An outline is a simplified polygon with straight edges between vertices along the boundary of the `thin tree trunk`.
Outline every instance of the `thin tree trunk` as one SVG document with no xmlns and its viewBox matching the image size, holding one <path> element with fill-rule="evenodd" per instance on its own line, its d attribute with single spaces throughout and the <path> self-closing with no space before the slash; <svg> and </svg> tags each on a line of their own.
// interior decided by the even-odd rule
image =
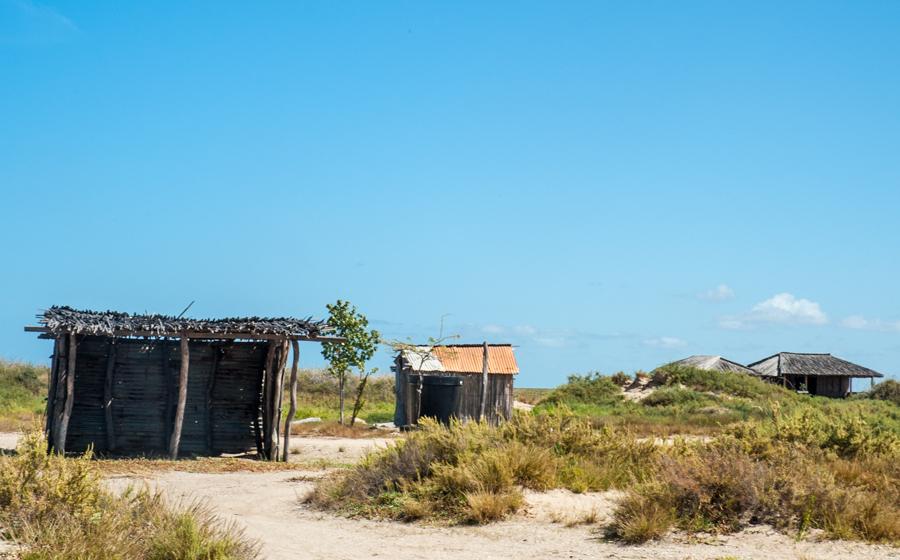
<svg viewBox="0 0 900 560">
<path fill-rule="evenodd" d="M 342 426 L 344 423 L 344 401 L 345 379 L 346 372 L 342 371 L 339 377 L 339 421 Z"/>
<path fill-rule="evenodd" d="M 65 446 L 67 435 L 68 426 L 74 405 L 75 367 L 76 363 L 77 343 L 75 333 L 69 333 L 68 338 L 67 363 L 66 378 L 66 386 L 65 403 L 63 408 L 61 421 L 57 436 L 57 442 L 54 449 L 61 454 L 65 454 Z"/>
<path fill-rule="evenodd" d="M 489 377 L 488 356 L 488 344 L 485 340 L 483 344 L 483 357 L 482 380 L 482 390 L 480 411 L 479 420 L 480 421 L 484 420 L 486 409 L 486 405 L 488 397 L 488 381 Z"/>
</svg>

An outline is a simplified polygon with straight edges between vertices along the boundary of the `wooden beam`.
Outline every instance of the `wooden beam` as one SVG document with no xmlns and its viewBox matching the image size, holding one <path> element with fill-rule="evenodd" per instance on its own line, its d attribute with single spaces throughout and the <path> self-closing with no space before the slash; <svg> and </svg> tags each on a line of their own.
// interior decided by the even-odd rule
<svg viewBox="0 0 900 560">
<path fill-rule="evenodd" d="M 115 450 L 115 434 L 112 410 L 115 368 L 116 354 L 116 339 L 112 338 L 108 345 L 108 350 L 105 381 L 104 388 L 104 406 L 105 426 L 107 445 L 107 451 L 112 452 Z"/>
<path fill-rule="evenodd" d="M 284 424 L 283 453 L 283 461 L 287 463 L 290 450 L 289 446 L 291 431 L 291 423 L 296 413 L 297 403 L 297 386 L 299 355 L 299 342 L 293 339 L 291 342 L 293 358 L 292 363 L 290 381 L 290 403 L 289 412 Z"/>
<path fill-rule="evenodd" d="M 483 343 L 483 357 L 482 380 L 482 390 L 480 412 L 479 417 L 479 421 L 483 421 L 485 416 L 486 404 L 488 396 L 488 373 L 489 369 L 488 364 L 489 355 L 488 344 L 485 340 Z"/>
<path fill-rule="evenodd" d="M 64 454 L 68 427 L 74 405 L 75 372 L 77 348 L 76 334 L 69 334 L 68 339 L 66 383 L 65 402 L 54 448 L 59 454 Z"/>
<path fill-rule="evenodd" d="M 219 340 L 272 340 L 276 341 L 291 340 L 315 342 L 344 343 L 347 339 L 343 337 L 317 336 L 298 336 L 260 333 L 207 333 L 199 332 L 177 333 L 146 331 L 131 331 L 117 330 L 110 334 L 101 332 L 97 333 L 86 332 L 80 334 L 99 336 L 114 336 L 120 338 L 134 337 L 151 338 L 179 338 Z M 49 328 L 41 326 L 25 326 L 24 332 L 51 333 Z"/>
<path fill-rule="evenodd" d="M 189 363 L 190 356 L 189 349 L 189 339 L 183 336 L 180 341 L 180 356 L 181 360 L 179 376 L 178 395 L 173 429 L 169 444 L 169 455 L 172 460 L 177 459 L 186 404 Z"/>
</svg>

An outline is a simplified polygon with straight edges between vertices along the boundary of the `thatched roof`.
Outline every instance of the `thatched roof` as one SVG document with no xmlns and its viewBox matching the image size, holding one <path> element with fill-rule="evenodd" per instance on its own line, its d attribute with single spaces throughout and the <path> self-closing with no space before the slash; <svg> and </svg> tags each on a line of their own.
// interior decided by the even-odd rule
<svg viewBox="0 0 900 560">
<path fill-rule="evenodd" d="M 421 346 L 403 349 L 401 353 L 401 357 L 410 369 L 419 373 L 436 372 L 471 373 L 482 373 L 483 363 L 483 344 L 457 344 L 455 345 L 438 345 L 433 347 Z M 489 344 L 488 357 L 488 374 L 518 374 L 519 370 L 513 351 L 513 347 L 509 344 Z"/>
<path fill-rule="evenodd" d="M 779 377 L 786 375 L 835 376 L 864 378 L 883 377 L 881 373 L 833 356 L 829 354 L 815 354 L 782 352 L 748 365 L 764 376 Z"/>
<path fill-rule="evenodd" d="M 209 334 L 212 339 L 219 335 L 244 335 L 248 338 L 269 335 L 289 337 L 315 337 L 333 330 L 324 322 L 310 319 L 246 317 L 242 318 L 198 319 L 160 315 L 133 315 L 126 313 L 111 311 L 100 312 L 85 310 L 78 310 L 63 306 L 53 306 L 37 316 L 39 323 L 51 334 L 71 333 L 113 336 L 178 336 L 184 333 Z"/>
<path fill-rule="evenodd" d="M 673 362 L 669 365 L 685 366 L 692 367 L 699 369 L 714 371 L 725 371 L 749 374 L 758 376 L 759 372 L 733 361 L 724 358 L 720 356 L 702 355 L 695 355 L 684 359 Z"/>
</svg>

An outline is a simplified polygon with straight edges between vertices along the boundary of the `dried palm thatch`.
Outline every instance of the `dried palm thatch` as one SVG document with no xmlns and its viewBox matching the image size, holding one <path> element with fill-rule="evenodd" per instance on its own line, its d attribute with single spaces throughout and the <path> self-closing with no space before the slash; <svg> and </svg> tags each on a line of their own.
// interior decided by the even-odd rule
<svg viewBox="0 0 900 560">
<path fill-rule="evenodd" d="M 65 333 L 120 336 L 131 333 L 149 336 L 177 336 L 186 332 L 199 334 L 222 335 L 246 334 L 249 338 L 260 335 L 274 335 L 288 337 L 316 337 L 334 330 L 324 322 L 312 319 L 251 317 L 214 319 L 198 319 L 160 315 L 135 315 L 113 311 L 100 312 L 87 310 L 78 310 L 65 306 L 53 306 L 37 316 L 40 324 L 54 335 Z"/>
</svg>

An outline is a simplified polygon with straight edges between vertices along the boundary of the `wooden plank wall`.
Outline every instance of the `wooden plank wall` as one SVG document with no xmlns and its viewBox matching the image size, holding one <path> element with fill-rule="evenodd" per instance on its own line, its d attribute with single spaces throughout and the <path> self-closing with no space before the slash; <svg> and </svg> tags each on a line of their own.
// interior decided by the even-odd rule
<svg viewBox="0 0 900 560">
<path fill-rule="evenodd" d="M 214 342 L 191 340 L 187 398 L 180 447 L 180 456 L 246 452 L 257 448 L 253 424 L 260 413 L 260 371 L 264 364 L 267 344 L 247 342 Z M 113 453 L 117 455 L 166 455 L 173 424 L 180 358 L 178 340 L 116 339 L 112 387 Z M 75 402 L 66 440 L 66 452 L 80 452 L 92 445 L 98 454 L 110 453 L 106 430 L 104 396 L 108 355 L 112 338 L 97 336 L 79 337 L 75 383 Z M 216 372 L 211 385 L 211 372 Z"/>
<path fill-rule="evenodd" d="M 485 416 L 490 423 L 496 424 L 503 420 L 508 420 L 512 415 L 513 389 L 513 375 L 503 374 L 490 374 L 488 378 L 488 403 L 486 407 Z M 482 374 L 451 372 L 430 372 L 426 375 L 457 376 L 464 378 L 459 401 L 455 415 L 462 420 L 477 420 L 479 416 L 482 391 Z M 404 425 L 410 424 L 410 419 L 417 417 L 419 403 L 418 386 L 418 376 L 405 369 L 395 376 L 397 387 L 397 396 L 395 421 L 399 420 Z"/>
</svg>

